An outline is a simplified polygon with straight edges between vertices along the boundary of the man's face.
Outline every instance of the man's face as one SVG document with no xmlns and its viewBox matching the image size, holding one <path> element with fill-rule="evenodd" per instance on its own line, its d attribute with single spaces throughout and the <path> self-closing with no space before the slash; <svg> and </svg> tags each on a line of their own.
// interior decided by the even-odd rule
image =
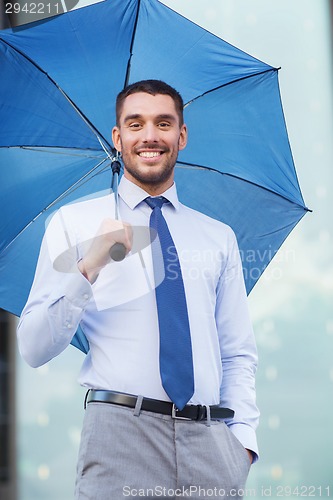
<svg viewBox="0 0 333 500">
<path fill-rule="evenodd" d="M 152 194 L 158 194 L 172 185 L 173 181 L 173 173 L 179 150 L 183 149 L 186 145 L 187 139 L 186 125 L 180 125 L 178 116 L 173 99 L 168 95 L 158 94 L 154 96 L 143 92 L 131 94 L 125 99 L 119 120 L 119 127 L 113 127 L 112 136 L 115 148 L 122 153 L 124 165 L 124 175 L 130 180 Z"/>
</svg>

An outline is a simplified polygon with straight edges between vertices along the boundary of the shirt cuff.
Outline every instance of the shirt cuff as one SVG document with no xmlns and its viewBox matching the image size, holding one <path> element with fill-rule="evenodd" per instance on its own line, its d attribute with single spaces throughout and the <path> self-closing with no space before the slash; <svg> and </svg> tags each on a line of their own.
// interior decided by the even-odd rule
<svg viewBox="0 0 333 500">
<path fill-rule="evenodd" d="M 61 281 L 61 296 L 65 297 L 73 306 L 82 309 L 84 309 L 93 295 L 92 288 L 90 283 L 79 271 L 76 273 L 70 273 L 65 276 Z M 56 300 L 60 299 L 59 298 L 59 289 L 55 296 Z"/>
<path fill-rule="evenodd" d="M 248 425 L 244 424 L 229 424 L 228 426 L 230 430 L 245 448 L 251 451 L 253 455 L 253 460 L 252 464 L 259 460 L 259 455 L 257 442 L 256 433 L 254 429 Z"/>
</svg>

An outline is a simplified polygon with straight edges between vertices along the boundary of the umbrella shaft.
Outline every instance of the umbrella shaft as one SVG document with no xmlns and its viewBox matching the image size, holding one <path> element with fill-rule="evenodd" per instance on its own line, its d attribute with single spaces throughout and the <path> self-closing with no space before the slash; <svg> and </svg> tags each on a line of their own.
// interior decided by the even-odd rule
<svg viewBox="0 0 333 500">
<path fill-rule="evenodd" d="M 112 188 L 114 193 L 115 205 L 115 219 L 118 220 L 119 220 L 119 216 L 118 199 L 118 180 L 119 176 L 118 172 L 113 172 L 112 183 Z"/>
</svg>

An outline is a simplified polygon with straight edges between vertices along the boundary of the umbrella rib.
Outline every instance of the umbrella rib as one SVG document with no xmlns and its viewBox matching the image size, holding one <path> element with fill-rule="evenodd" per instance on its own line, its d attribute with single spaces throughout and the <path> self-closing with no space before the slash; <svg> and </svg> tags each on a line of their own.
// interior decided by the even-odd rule
<svg viewBox="0 0 333 500">
<path fill-rule="evenodd" d="M 130 53 L 127 65 L 126 73 L 125 77 L 124 88 L 127 86 L 129 81 L 131 69 L 131 58 L 132 60 L 134 42 L 136 33 L 139 15 L 140 8 L 141 4 L 141 0 L 138 0 L 136 15 L 134 23 L 133 31 L 131 40 L 130 49 Z"/>
<path fill-rule="evenodd" d="M 217 173 L 221 175 L 225 175 L 248 183 L 265 190 L 290 202 L 294 203 L 306 211 L 312 212 L 312 210 L 305 206 L 298 203 L 294 200 L 292 200 L 285 196 L 272 190 L 272 189 L 265 187 L 255 182 L 240 177 L 236 175 L 225 172 L 221 172 L 220 170 L 210 167 L 202 165 L 196 164 L 186 163 L 188 162 L 177 161 L 176 166 L 180 168 L 188 169 L 207 170 Z"/>
<path fill-rule="evenodd" d="M 223 42 L 230 47 L 231 47 L 239 51 L 257 61 L 261 64 L 265 64 L 267 66 L 269 65 L 265 63 L 259 59 L 250 54 L 227 41 L 223 39 Z M 217 40 L 221 40 L 221 38 L 211 31 L 210 31 L 192 20 L 190 20 L 191 23 L 207 33 L 209 35 L 217 39 Z M 163 4 L 164 7 L 169 10 L 175 13 L 180 17 L 187 21 L 189 21 L 189 19 L 172 8 L 167 5 Z M 159 0 L 159 3 L 163 3 Z"/>
<path fill-rule="evenodd" d="M 54 200 L 37 215 L 34 220 L 45 211 L 48 210 L 57 203 L 63 199 L 69 194 L 73 192 L 77 189 L 82 186 L 90 180 L 95 176 L 100 174 L 111 166 L 105 165 L 102 169 L 97 172 L 95 172 L 102 164 L 106 162 L 109 158 L 103 158 L 97 165 L 78 180 L 74 183 L 65 191 Z M 93 175 L 89 175 L 93 173 Z"/>
<path fill-rule="evenodd" d="M 70 98 L 66 93 L 47 72 L 40 67 L 37 63 L 23 52 L 17 48 L 7 41 L 2 38 L 1 37 L 1 41 L 17 53 L 27 60 L 36 68 L 46 76 L 49 80 L 61 93 L 81 118 L 96 137 L 99 142 L 105 151 L 106 150 L 102 143 L 103 141 L 110 149 L 115 156 L 116 150 L 110 144 L 78 107 Z"/>
<path fill-rule="evenodd" d="M 83 176 L 75 182 L 64 192 L 60 195 L 48 205 L 41 210 L 37 215 L 22 228 L 17 234 L 3 249 L 0 254 L 4 253 L 7 249 L 27 228 L 33 223 L 46 211 L 53 207 L 56 203 L 60 201 L 69 194 L 77 189 L 83 185 L 95 176 L 103 172 L 106 168 L 110 168 L 108 164 L 102 169 L 97 172 L 96 171 L 102 164 L 108 160 L 108 158 L 104 158 L 88 172 Z M 89 175 L 93 173 L 93 175 Z M 88 178 L 86 177 L 91 176 Z"/>
<path fill-rule="evenodd" d="M 31 146 L 12 146 L 8 147 L 3 145 L 0 149 L 4 148 L 11 149 L 20 149 L 38 152 L 43 153 L 58 155 L 72 156 L 75 157 L 95 159 L 99 157 L 95 155 L 93 156 L 88 154 L 70 153 L 68 151 L 64 152 L 60 151 L 65 148 L 59 148 L 59 151 L 56 151 L 57 147 L 47 146 L 46 147 L 40 146 L 33 147 Z M 100 152 L 100 156 L 101 158 L 101 154 Z M 100 150 L 95 150 L 98 151 Z"/>
<path fill-rule="evenodd" d="M 110 149 L 111 150 L 113 155 L 115 155 L 116 151 L 108 142 L 99 132 L 93 125 L 90 121 L 82 112 L 70 98 L 56 82 L 53 82 L 62 94 L 67 100 L 73 108 L 79 115 L 89 128 L 96 137 L 101 146 L 107 155 L 111 158 L 107 148 L 105 146 L 104 141 Z"/>
<path fill-rule="evenodd" d="M 251 78 L 270 72 L 275 72 L 280 71 L 281 67 L 276 68 L 270 67 L 270 68 L 257 73 L 248 75 L 219 85 L 212 89 L 210 89 L 195 97 L 186 103 L 184 105 L 184 109 L 198 99 L 210 93 L 237 82 Z"/>
<path fill-rule="evenodd" d="M 189 101 L 184 105 L 184 109 L 198 99 L 210 93 L 234 83 L 261 75 L 270 72 L 278 72 L 282 67 L 273 68 L 275 67 L 271 67 L 266 70 L 253 74 L 242 77 L 218 86 L 214 88 L 204 92 L 201 94 L 195 97 Z M 300 195 L 304 205 L 304 200 L 301 192 L 298 178 L 296 170 L 294 163 L 293 166 Z M 280 93 L 279 84 L 278 86 L 278 90 L 280 98 L 281 108 L 285 126 L 286 129 L 286 126 Z M 290 143 L 288 139 L 289 148 L 291 153 Z M 311 210 L 307 208 L 305 209 L 311 212 Z M 289 198 L 284 198 L 287 199 Z"/>
</svg>

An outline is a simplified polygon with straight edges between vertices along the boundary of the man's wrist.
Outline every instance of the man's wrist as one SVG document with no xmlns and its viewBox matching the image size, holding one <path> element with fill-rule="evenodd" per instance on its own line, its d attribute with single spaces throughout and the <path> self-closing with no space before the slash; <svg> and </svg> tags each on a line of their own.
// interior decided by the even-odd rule
<svg viewBox="0 0 333 500">
<path fill-rule="evenodd" d="M 252 464 L 254 459 L 254 455 L 252 451 L 246 448 L 245 448 L 248 454 L 250 461 L 251 466 Z"/>
<path fill-rule="evenodd" d="M 78 263 L 78 268 L 82 275 L 92 284 L 95 282 L 99 274 L 99 270 L 93 270 L 95 269 L 90 270 L 86 268 L 85 263 L 83 259 L 81 259 Z"/>
</svg>

